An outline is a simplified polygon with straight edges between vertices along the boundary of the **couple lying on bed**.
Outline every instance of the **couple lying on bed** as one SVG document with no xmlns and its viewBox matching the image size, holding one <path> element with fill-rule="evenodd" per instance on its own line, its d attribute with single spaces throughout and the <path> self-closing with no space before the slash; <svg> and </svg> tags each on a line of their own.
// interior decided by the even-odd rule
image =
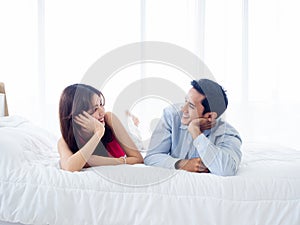
<svg viewBox="0 0 300 225">
<path fill-rule="evenodd" d="M 228 101 L 226 94 L 221 86 L 215 82 L 207 79 L 191 82 L 192 87 L 186 95 L 185 103 L 166 108 L 161 119 L 152 135 L 148 151 L 144 160 L 145 164 L 173 169 L 181 169 L 192 172 L 210 172 L 214 174 L 226 176 L 236 174 L 241 158 L 241 139 L 237 131 L 230 125 L 219 118 L 227 108 Z M 143 157 L 118 118 L 112 112 L 104 112 L 105 98 L 100 91 L 90 86 L 82 84 L 75 84 L 65 88 L 60 98 L 59 109 L 60 124 L 62 137 L 58 142 L 61 168 L 70 171 L 79 171 L 85 167 L 107 165 L 130 164 L 143 163 Z"/>
</svg>

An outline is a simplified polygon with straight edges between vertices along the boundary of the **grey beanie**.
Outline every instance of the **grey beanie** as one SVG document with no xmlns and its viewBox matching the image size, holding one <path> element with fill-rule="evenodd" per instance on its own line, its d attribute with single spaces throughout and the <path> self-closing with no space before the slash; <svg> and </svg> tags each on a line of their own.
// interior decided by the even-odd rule
<svg viewBox="0 0 300 225">
<path fill-rule="evenodd" d="M 221 116 L 226 109 L 228 104 L 228 100 L 225 92 L 221 86 L 217 83 L 211 80 L 207 79 L 200 79 L 199 81 L 193 80 L 191 84 L 198 92 L 206 97 L 202 102 L 202 104 L 205 108 L 204 112 L 202 113 L 204 114 L 207 112 L 216 112 L 218 115 L 218 117 Z"/>
</svg>

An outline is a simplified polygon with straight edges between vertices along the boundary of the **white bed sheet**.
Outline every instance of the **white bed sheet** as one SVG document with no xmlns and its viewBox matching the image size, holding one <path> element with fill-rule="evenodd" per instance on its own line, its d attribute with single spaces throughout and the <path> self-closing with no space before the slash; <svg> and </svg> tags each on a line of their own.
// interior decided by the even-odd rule
<svg viewBox="0 0 300 225">
<path fill-rule="evenodd" d="M 232 177 L 222 177 L 210 174 L 198 174 L 139 165 L 131 166 L 127 165 L 96 167 L 73 173 L 59 169 L 58 162 L 59 158 L 56 148 L 56 138 L 22 118 L 16 117 L 0 118 L 0 221 L 28 224 L 52 224 L 65 225 L 117 224 L 218 224 L 235 224 L 239 225 L 246 224 L 279 224 L 296 225 L 300 224 L 300 151 L 279 146 L 272 146 L 268 144 L 250 144 L 244 145 L 242 162 L 238 174 Z"/>
</svg>

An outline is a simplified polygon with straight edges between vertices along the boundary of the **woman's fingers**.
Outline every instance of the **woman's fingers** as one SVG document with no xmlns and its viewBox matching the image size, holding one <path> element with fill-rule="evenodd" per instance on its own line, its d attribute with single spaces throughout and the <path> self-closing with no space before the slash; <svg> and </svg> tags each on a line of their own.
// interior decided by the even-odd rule
<svg viewBox="0 0 300 225">
<path fill-rule="evenodd" d="M 78 116 L 75 116 L 74 121 L 75 123 L 83 127 L 85 126 L 85 124 L 83 120 Z"/>
<path fill-rule="evenodd" d="M 86 113 L 84 110 L 82 114 L 78 114 L 78 118 L 79 116 L 82 120 L 87 121 L 89 120 L 89 116 L 88 118 L 85 113 Z"/>
<path fill-rule="evenodd" d="M 90 114 L 85 111 L 83 111 L 83 114 L 86 118 L 91 119 L 93 118 Z M 81 114 L 80 113 L 80 115 L 81 115 Z"/>
<path fill-rule="evenodd" d="M 89 126 L 91 119 L 92 119 L 94 118 L 90 116 L 87 112 L 83 111 L 83 114 L 77 114 L 79 115 L 75 116 L 75 119 L 74 119 L 76 123 L 85 128 L 87 128 Z"/>
</svg>

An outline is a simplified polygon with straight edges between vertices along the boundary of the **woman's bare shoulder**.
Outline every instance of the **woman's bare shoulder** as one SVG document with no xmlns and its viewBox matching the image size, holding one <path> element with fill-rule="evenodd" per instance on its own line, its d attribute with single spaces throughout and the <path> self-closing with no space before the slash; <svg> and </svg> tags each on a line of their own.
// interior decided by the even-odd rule
<svg viewBox="0 0 300 225">
<path fill-rule="evenodd" d="M 113 124 L 113 122 L 118 122 L 118 118 L 114 113 L 110 112 L 106 112 L 105 115 L 105 122 L 110 126 L 114 125 Z"/>
<path fill-rule="evenodd" d="M 58 151 L 60 155 L 64 155 L 66 152 L 69 156 L 70 153 L 72 153 L 63 137 L 62 137 L 60 138 L 59 139 L 57 145 Z"/>
<path fill-rule="evenodd" d="M 115 116 L 115 114 L 109 111 L 105 113 L 105 119 L 111 119 L 111 117 Z"/>
</svg>

